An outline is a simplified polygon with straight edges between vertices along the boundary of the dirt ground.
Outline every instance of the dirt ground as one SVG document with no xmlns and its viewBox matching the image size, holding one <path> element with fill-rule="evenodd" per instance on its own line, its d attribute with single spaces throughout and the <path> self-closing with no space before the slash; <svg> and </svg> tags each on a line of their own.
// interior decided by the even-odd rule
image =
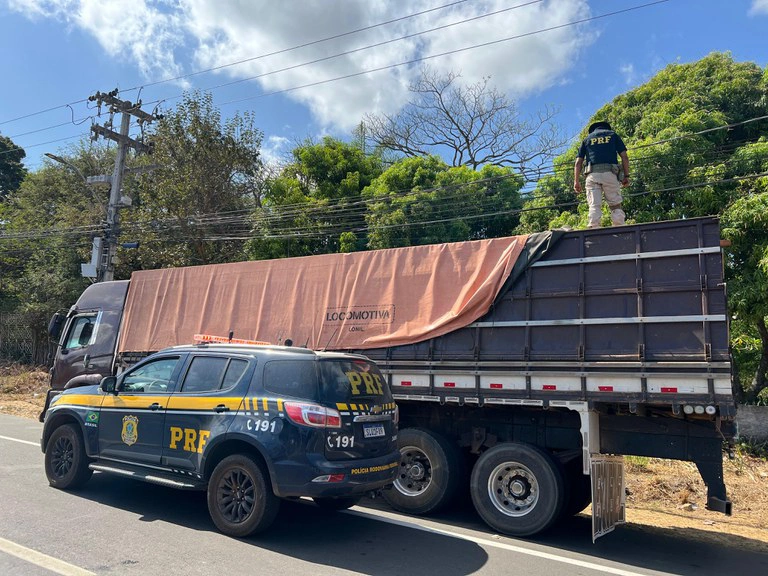
<svg viewBox="0 0 768 576">
<path fill-rule="evenodd" d="M 693 463 L 637 457 L 626 457 L 627 520 L 635 529 L 652 531 L 669 530 L 708 542 L 768 553 L 768 459 L 749 454 L 743 450 L 737 450 L 734 459 L 724 458 L 725 483 L 733 504 L 733 515 L 729 517 L 705 510 L 706 488 Z M 0 364 L 0 413 L 36 419 L 44 404 L 48 383 L 47 371 L 14 364 Z"/>
</svg>

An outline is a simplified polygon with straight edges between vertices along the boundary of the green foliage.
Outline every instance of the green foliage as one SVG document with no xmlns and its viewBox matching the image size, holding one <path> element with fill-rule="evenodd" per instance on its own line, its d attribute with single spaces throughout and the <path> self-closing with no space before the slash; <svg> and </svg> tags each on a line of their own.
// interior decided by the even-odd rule
<svg viewBox="0 0 768 576">
<path fill-rule="evenodd" d="M 367 155 L 355 144 L 349 144 L 327 136 L 319 144 L 307 140 L 292 152 L 293 161 L 283 168 L 280 174 L 266 183 L 266 192 L 262 205 L 254 213 L 254 237 L 247 244 L 247 255 L 253 259 L 263 259 L 337 252 L 346 252 L 363 249 L 365 238 L 355 232 L 364 229 L 364 207 L 361 202 L 361 192 L 382 173 L 382 160 L 377 154 Z"/>
<path fill-rule="evenodd" d="M 3 297 L 17 303 L 18 310 L 29 314 L 43 325 L 55 310 L 69 307 L 88 283 L 80 274 L 80 263 L 90 260 L 91 238 L 79 231 L 97 230 L 104 216 L 102 207 L 107 201 L 107 191 L 86 187 L 81 175 L 70 166 L 48 162 L 42 169 L 28 175 L 18 190 L 0 206 L 0 221 L 5 221 L 3 232 L 11 237 L 0 241 L 0 272 L 3 278 Z M 81 173 L 91 173 L 111 160 L 110 154 L 103 148 L 87 149 L 82 147 L 72 151 L 65 159 Z"/>
<path fill-rule="evenodd" d="M 237 114 L 224 122 L 209 93 L 195 93 L 186 94 L 175 110 L 167 112 L 155 128 L 151 139 L 154 144 L 153 155 L 140 158 L 137 162 L 143 164 L 157 164 L 158 168 L 132 181 L 127 181 L 125 188 L 131 192 L 137 202 L 134 208 L 123 211 L 124 229 L 122 240 L 139 240 L 141 250 L 120 253 L 123 264 L 118 270 L 118 276 L 125 277 L 134 269 L 216 263 L 243 259 L 245 238 L 250 232 L 249 226 L 242 223 L 247 212 L 260 201 L 258 194 L 260 173 L 262 169 L 260 154 L 262 134 L 254 125 L 252 114 Z"/>
<path fill-rule="evenodd" d="M 366 218 L 369 226 L 368 245 L 371 249 L 396 247 L 497 237 L 512 234 L 519 221 L 519 210 L 522 205 L 519 192 L 523 183 L 522 178 L 511 169 L 487 165 L 477 172 L 466 166 L 450 167 L 436 156 L 408 158 L 393 165 L 363 192 L 370 203 Z"/>
<path fill-rule="evenodd" d="M 564 208 L 573 207 L 577 204 L 576 195 L 571 186 L 556 176 L 549 176 L 539 180 L 531 198 L 524 202 L 517 233 L 526 234 L 546 230 L 552 225 L 556 227 L 567 225 L 574 227 L 579 218 L 574 219 L 571 212 L 563 212 Z"/>
<path fill-rule="evenodd" d="M 669 65 L 643 85 L 617 97 L 597 111 L 585 126 L 597 120 L 608 120 L 628 145 L 632 177 L 630 187 L 624 190 L 624 207 L 628 222 L 645 222 L 721 214 L 724 236 L 733 242 L 726 259 L 729 304 L 737 319 L 732 326 L 733 347 L 741 384 L 749 398 L 754 398 L 768 383 L 768 272 L 768 178 L 740 178 L 768 171 L 768 121 L 739 123 L 768 114 L 768 72 L 753 63 L 736 63 L 728 53 L 714 53 L 694 63 Z M 580 141 L 555 161 L 555 177 L 540 181 L 533 198 L 525 204 L 528 209 L 541 209 L 523 214 L 518 231 L 528 232 L 565 226 L 585 227 L 586 203 L 581 195 L 578 207 L 551 208 L 563 191 L 572 189 L 573 164 Z M 740 124 L 726 130 L 717 128 L 731 124 Z M 605 214 L 603 225 L 610 223 Z M 702 134 L 690 134 L 712 129 Z"/>
<path fill-rule="evenodd" d="M 26 155 L 25 151 L 20 147 L 14 144 L 10 138 L 0 135 L 0 203 L 2 201 L 19 188 L 27 171 L 22 162 Z"/>
</svg>

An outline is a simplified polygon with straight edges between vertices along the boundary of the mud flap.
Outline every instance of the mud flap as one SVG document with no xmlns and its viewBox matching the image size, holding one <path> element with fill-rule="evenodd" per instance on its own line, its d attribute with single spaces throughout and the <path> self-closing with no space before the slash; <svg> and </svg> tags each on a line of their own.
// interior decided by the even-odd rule
<svg viewBox="0 0 768 576">
<path fill-rule="evenodd" d="M 592 513 L 592 521 L 593 543 L 600 537 L 612 532 L 616 525 L 625 523 L 625 507 L 626 503 L 624 469 L 624 457 L 598 454 L 591 454 Z"/>
</svg>

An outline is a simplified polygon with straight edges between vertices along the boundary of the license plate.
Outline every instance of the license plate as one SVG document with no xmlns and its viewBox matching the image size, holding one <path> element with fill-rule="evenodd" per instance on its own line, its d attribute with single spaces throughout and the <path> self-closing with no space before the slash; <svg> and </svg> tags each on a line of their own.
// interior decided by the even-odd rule
<svg viewBox="0 0 768 576">
<path fill-rule="evenodd" d="M 364 437 L 367 438 L 381 437 L 385 436 L 385 430 L 383 424 L 377 424 L 373 425 L 364 425 L 363 431 L 364 433 Z"/>
</svg>

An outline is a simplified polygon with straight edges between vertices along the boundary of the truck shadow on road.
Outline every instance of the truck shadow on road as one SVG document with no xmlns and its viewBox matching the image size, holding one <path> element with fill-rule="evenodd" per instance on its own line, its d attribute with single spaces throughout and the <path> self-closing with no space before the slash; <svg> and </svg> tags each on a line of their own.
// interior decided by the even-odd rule
<svg viewBox="0 0 768 576">
<path fill-rule="evenodd" d="M 502 551 L 494 560 L 479 543 L 462 539 L 457 533 L 470 533 L 473 537 L 518 548 L 533 549 L 596 563 L 615 562 L 625 570 L 634 568 L 659 571 L 687 576 L 697 576 L 731 574 L 737 566 L 740 574 L 768 574 L 768 554 L 756 552 L 764 543 L 737 536 L 718 535 L 720 544 L 712 544 L 711 535 L 697 529 L 666 529 L 625 524 L 593 545 L 591 541 L 591 520 L 585 516 L 570 517 L 548 533 L 531 539 L 519 540 L 496 535 L 479 519 L 469 503 L 460 503 L 454 509 L 429 518 L 442 529 L 455 532 L 457 536 L 424 531 L 407 526 L 384 523 L 368 517 L 324 511 L 307 502 L 284 501 L 276 521 L 266 533 L 243 540 L 244 544 L 320 565 L 367 574 L 404 574 L 423 573 L 450 576 L 471 574 L 483 568 L 500 568 L 504 565 L 499 558 L 518 554 L 513 550 Z M 205 494 L 198 492 L 188 492 L 97 474 L 84 488 L 73 493 L 82 498 L 137 514 L 143 522 L 164 521 L 202 532 L 217 532 L 207 512 Z M 363 502 L 363 508 L 373 514 L 378 510 L 391 512 L 383 502 L 378 500 Z M 401 516 L 401 521 L 416 525 L 419 519 Z M 569 568 L 561 564 L 562 573 L 570 573 Z"/>
</svg>

